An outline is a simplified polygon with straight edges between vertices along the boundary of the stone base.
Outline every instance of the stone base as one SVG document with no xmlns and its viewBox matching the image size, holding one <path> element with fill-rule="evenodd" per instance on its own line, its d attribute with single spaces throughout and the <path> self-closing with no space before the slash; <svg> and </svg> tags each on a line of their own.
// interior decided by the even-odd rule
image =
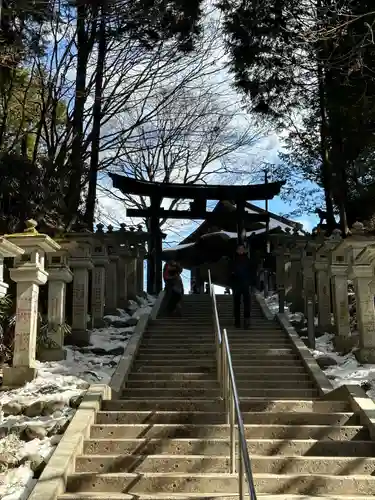
<svg viewBox="0 0 375 500">
<path fill-rule="evenodd" d="M 109 315 L 121 316 L 120 315 L 118 311 L 117 308 L 105 308 L 104 315 L 104 316 Z"/>
<path fill-rule="evenodd" d="M 66 336 L 65 338 L 64 345 L 73 345 L 79 347 L 86 347 L 90 345 L 90 331 L 86 329 L 84 330 L 72 330 L 71 334 Z"/>
<path fill-rule="evenodd" d="M 107 324 L 104 319 L 100 318 L 94 318 L 93 325 L 94 328 L 103 328 L 107 326 Z"/>
<path fill-rule="evenodd" d="M 121 309 L 125 309 L 126 308 L 128 303 L 128 299 L 123 298 L 118 300 L 118 304 L 117 308 Z"/>
<path fill-rule="evenodd" d="M 333 343 L 337 351 L 344 354 L 348 354 L 356 345 L 358 340 L 354 337 L 347 337 L 336 335 L 333 339 Z"/>
<path fill-rule="evenodd" d="M 325 334 L 326 333 L 332 334 L 336 334 L 336 330 L 335 326 L 331 324 L 327 324 L 326 326 L 322 326 L 318 325 L 315 327 L 316 336 L 320 336 L 319 337 Z"/>
<path fill-rule="evenodd" d="M 292 313 L 296 313 L 300 312 L 304 310 L 304 307 L 302 302 L 297 302 L 297 301 L 289 304 L 289 311 Z M 287 300 L 286 303 L 288 302 Z"/>
<path fill-rule="evenodd" d="M 367 364 L 374 364 L 375 362 L 375 348 L 365 348 L 363 347 L 354 352 L 356 358 L 360 363 Z"/>
<path fill-rule="evenodd" d="M 37 358 L 38 360 L 44 362 L 65 360 L 67 355 L 66 351 L 62 348 L 40 348 L 38 349 Z"/>
<path fill-rule="evenodd" d="M 36 378 L 37 372 L 36 368 L 28 367 L 10 367 L 4 366 L 3 371 L 3 381 L 2 383 L 3 387 L 21 387 L 26 383 L 30 382 Z"/>
</svg>

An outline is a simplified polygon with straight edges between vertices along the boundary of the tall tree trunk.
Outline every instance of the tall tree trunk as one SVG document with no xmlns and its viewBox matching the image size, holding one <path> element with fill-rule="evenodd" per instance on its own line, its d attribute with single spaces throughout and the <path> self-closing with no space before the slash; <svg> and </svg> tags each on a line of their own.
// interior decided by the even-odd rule
<svg viewBox="0 0 375 500">
<path fill-rule="evenodd" d="M 341 123 L 342 118 L 340 110 L 335 105 L 335 96 L 336 82 L 333 73 L 334 69 L 327 67 L 325 71 L 327 102 L 327 127 L 331 146 L 330 158 L 332 190 L 333 200 L 339 211 L 340 223 L 340 227 L 343 236 L 346 236 L 349 232 L 346 210 L 347 192 L 346 166 L 347 164 L 343 149 L 343 135 Z"/>
<path fill-rule="evenodd" d="M 331 122 L 331 133 L 330 133 L 332 141 L 332 155 L 335 184 L 334 199 L 339 210 L 340 222 L 340 227 L 343 236 L 348 235 L 349 231 L 348 221 L 346 208 L 348 195 L 347 188 L 346 162 L 344 157 L 342 139 L 342 134 L 339 121 L 341 118 L 339 114 L 336 118 L 332 117 Z"/>
<path fill-rule="evenodd" d="M 318 86 L 320 121 L 320 147 L 322 164 L 321 171 L 321 177 L 324 191 L 324 195 L 326 207 L 326 219 L 329 233 L 333 230 L 336 224 L 334 215 L 334 211 L 332 195 L 332 172 L 329 153 L 328 132 L 327 111 L 326 113 L 325 72 L 324 61 L 326 61 L 326 44 L 324 40 L 323 42 L 318 44 L 317 51 L 317 66 Z M 318 0 L 317 5 L 318 18 L 321 20 L 322 12 L 320 0 Z"/>
<path fill-rule="evenodd" d="M 107 49 L 107 40 L 105 24 L 106 20 L 106 8 L 104 3 L 101 9 L 101 16 L 99 32 L 98 54 L 97 59 L 95 79 L 95 95 L 93 109 L 93 125 L 91 133 L 92 137 L 89 175 L 88 192 L 84 220 L 88 228 L 93 232 L 94 226 L 97 186 L 98 169 L 99 165 L 100 139 L 102 112 L 103 86 L 103 81 L 105 61 L 105 57 Z"/>
<path fill-rule="evenodd" d="M 332 174 L 329 154 L 328 137 L 328 130 L 325 103 L 324 78 L 324 71 L 319 62 L 318 63 L 319 93 L 320 115 L 320 144 L 322 165 L 322 169 L 321 173 L 326 207 L 327 222 L 329 233 L 335 228 L 335 221 L 332 197 Z"/>
<path fill-rule="evenodd" d="M 66 225 L 68 230 L 76 220 L 80 201 L 82 178 L 84 172 L 83 151 L 82 147 L 84 130 L 84 112 L 86 97 L 86 82 L 88 61 L 92 46 L 90 46 L 88 32 L 85 19 L 88 14 L 87 8 L 83 3 L 79 2 L 77 6 L 77 66 L 75 88 L 75 98 L 72 125 L 73 132 L 72 147 L 70 158 L 70 163 L 71 173 L 69 181 L 69 187 L 66 202 L 67 211 L 66 218 Z"/>
</svg>

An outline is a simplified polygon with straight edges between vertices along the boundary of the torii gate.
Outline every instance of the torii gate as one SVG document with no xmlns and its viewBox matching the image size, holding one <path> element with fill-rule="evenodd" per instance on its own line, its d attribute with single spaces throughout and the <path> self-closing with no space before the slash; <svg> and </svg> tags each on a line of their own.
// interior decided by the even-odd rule
<svg viewBox="0 0 375 500">
<path fill-rule="evenodd" d="M 160 219 L 174 218 L 172 219 L 207 220 L 219 227 L 224 223 L 226 218 L 233 222 L 233 215 L 207 211 L 207 200 L 221 201 L 228 200 L 234 200 L 236 207 L 235 217 L 237 226 L 238 242 L 242 241 L 242 235 L 247 223 L 262 222 L 269 222 L 269 214 L 250 214 L 245 211 L 245 202 L 250 201 L 272 199 L 279 194 L 284 182 L 274 182 L 262 184 L 248 185 L 196 185 L 173 183 L 163 183 L 143 181 L 116 174 L 109 174 L 115 188 L 127 195 L 131 194 L 141 196 L 146 196 L 150 198 L 150 206 L 146 209 L 128 209 L 126 214 L 130 217 L 141 217 L 147 219 L 150 236 L 148 244 L 148 258 L 147 289 L 148 293 L 159 293 L 162 288 L 162 244 L 163 234 L 160 228 Z M 168 198 L 181 200 L 186 199 L 193 199 L 189 210 L 165 210 L 161 205 L 163 198 Z"/>
</svg>

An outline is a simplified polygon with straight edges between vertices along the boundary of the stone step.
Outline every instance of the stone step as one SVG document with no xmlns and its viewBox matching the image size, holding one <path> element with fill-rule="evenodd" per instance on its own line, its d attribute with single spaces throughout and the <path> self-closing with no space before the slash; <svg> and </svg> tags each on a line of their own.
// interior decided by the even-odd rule
<svg viewBox="0 0 375 500">
<path fill-rule="evenodd" d="M 166 424 L 138 424 L 94 425 L 90 428 L 90 439 L 100 439 L 161 438 L 228 438 L 230 430 L 229 425 L 217 425 L 171 424 L 167 425 Z M 306 439 L 357 440 L 362 441 L 369 440 L 369 433 L 366 428 L 359 426 L 335 426 L 305 425 L 301 426 L 295 425 L 259 425 L 255 424 L 251 425 L 245 424 L 245 439 Z"/>
<path fill-rule="evenodd" d="M 182 399 L 164 400 L 159 399 L 146 401 L 132 399 L 134 400 L 103 400 L 102 405 L 102 411 L 120 411 L 124 410 L 141 411 L 151 410 L 158 411 L 206 411 L 210 412 L 217 411 L 223 411 L 223 402 L 217 399 L 205 400 L 191 400 L 187 401 Z M 302 400 L 280 400 L 260 398 L 253 398 L 245 399 L 241 398 L 241 411 L 246 412 L 252 411 L 259 412 L 294 412 L 298 411 L 325 412 L 345 412 L 350 411 L 349 403 L 340 401 L 324 401 L 308 399 Z"/>
<path fill-rule="evenodd" d="M 155 331 L 153 330 L 145 332 L 143 336 L 144 339 L 161 338 L 165 337 L 169 340 L 181 340 L 198 341 L 196 340 L 208 341 L 214 337 L 213 327 L 203 330 L 196 327 L 194 329 L 190 328 L 168 331 L 164 329 L 159 331 Z M 288 339 L 287 335 L 281 331 L 268 331 L 264 329 L 229 329 L 222 325 L 221 326 L 222 328 L 226 328 L 227 332 L 229 338 L 234 338 L 241 339 L 245 342 L 258 340 L 263 341 L 271 341 L 279 339 Z"/>
<path fill-rule="evenodd" d="M 169 439 L 148 438 L 144 439 L 132 439 L 88 439 L 84 441 L 83 454 L 95 455 L 116 454 L 135 454 L 149 455 L 153 454 L 192 455 L 221 455 L 228 456 L 230 449 L 230 439 L 183 438 Z M 247 444 L 250 457 L 254 454 L 271 456 L 278 455 L 290 455 L 323 457 L 327 456 L 356 457 L 373 457 L 375 453 L 375 443 L 370 441 L 310 440 L 247 439 Z"/>
<path fill-rule="evenodd" d="M 83 492 L 79 493 L 66 493 L 58 497 L 58 500 L 146 500 L 238 500 L 238 492 L 231 495 L 224 495 L 221 493 L 212 493 L 206 494 L 202 493 L 178 494 L 165 494 L 161 493 L 145 494 L 139 494 L 135 495 L 124 493 L 108 493 Z M 258 500 L 373 500 L 373 496 L 345 495 L 322 495 L 318 496 L 285 494 L 274 494 L 270 495 L 264 494 L 257 494 Z M 248 498 L 248 494 L 245 494 L 245 498 Z"/>
<path fill-rule="evenodd" d="M 194 321 L 202 320 L 207 321 L 212 320 L 212 309 L 206 310 L 195 310 L 195 307 L 190 310 L 182 309 L 182 313 L 181 317 L 175 318 L 178 323 L 182 322 L 188 319 L 192 319 Z M 275 320 L 269 320 L 263 316 L 259 314 L 254 313 L 250 315 L 251 320 L 256 321 L 263 322 L 271 324 L 275 324 Z M 224 319 L 233 320 L 233 312 L 231 307 L 228 311 L 219 311 L 219 319 Z M 158 317 L 158 323 L 166 319 L 166 318 Z"/>
<path fill-rule="evenodd" d="M 153 367 L 160 366 L 164 367 L 171 366 L 175 367 L 175 371 L 179 371 L 179 367 L 186 366 L 203 366 L 211 369 L 216 368 L 216 362 L 215 357 L 204 359 L 199 359 L 195 358 L 190 360 L 186 360 L 177 358 L 153 359 L 140 359 L 136 358 L 135 368 L 145 365 L 149 367 Z M 299 358 L 285 357 L 270 357 L 264 356 L 261 358 L 249 358 L 247 363 L 246 357 L 239 358 L 239 361 L 241 361 L 248 366 L 264 366 L 266 361 L 268 366 L 277 365 L 291 366 Z"/>
<path fill-rule="evenodd" d="M 156 328 L 152 325 L 145 333 L 146 336 L 158 335 L 181 336 L 186 333 L 196 337 L 214 335 L 213 324 L 208 324 L 204 326 L 201 324 L 199 325 L 192 325 L 180 326 L 175 328 L 161 327 Z M 270 328 L 269 326 L 250 324 L 250 326 L 246 329 L 241 326 L 240 328 L 234 327 L 233 323 L 221 323 L 220 324 L 222 328 L 226 328 L 228 335 L 256 336 L 275 337 L 285 337 L 287 336 L 285 332 L 279 328 L 275 327 Z"/>
<path fill-rule="evenodd" d="M 121 398 L 126 399 L 145 399 L 143 398 L 152 399 L 158 398 L 167 399 L 174 399 L 172 398 L 181 399 L 189 398 L 200 399 L 212 399 L 220 397 L 220 388 L 218 387 L 214 389 L 198 388 L 170 388 L 172 389 L 164 388 L 138 388 L 125 388 L 122 392 Z"/>
<path fill-rule="evenodd" d="M 134 473 L 93 474 L 89 472 L 67 476 L 67 492 L 91 491 L 96 492 L 125 492 L 133 494 L 151 493 L 155 491 L 167 494 L 171 492 L 190 493 L 200 491 L 225 494 L 238 493 L 238 476 L 231 474 L 213 474 L 153 473 L 138 474 Z M 358 475 L 350 476 L 337 476 L 318 474 L 305 475 L 299 474 L 254 474 L 254 480 L 255 490 L 260 493 L 290 493 L 309 494 L 314 490 L 314 495 L 325 494 L 350 494 L 375 495 L 375 477 Z"/>
<path fill-rule="evenodd" d="M 239 362 L 234 363 L 234 369 L 236 377 L 242 374 L 246 374 L 249 378 L 253 374 L 257 374 L 262 373 L 271 375 L 286 374 L 292 375 L 296 376 L 302 374 L 306 375 L 306 370 L 302 363 L 297 360 L 295 360 L 293 364 L 279 365 L 269 364 L 268 362 L 263 365 L 245 364 L 241 361 L 241 365 Z"/>
<path fill-rule="evenodd" d="M 205 332 L 188 329 L 185 331 L 177 332 L 175 331 L 170 333 L 165 331 L 156 332 L 152 331 L 144 334 L 143 339 L 151 340 L 155 338 L 161 339 L 165 338 L 170 341 L 184 340 L 191 342 L 203 341 L 210 342 L 214 337 L 214 332 L 211 330 Z M 262 330 L 257 331 L 253 330 L 242 330 L 229 331 L 227 330 L 228 337 L 237 340 L 242 340 L 242 342 L 271 342 L 279 340 L 286 340 L 287 336 L 282 332 L 269 332 Z"/>
<path fill-rule="evenodd" d="M 163 399 L 208 399 L 212 399 L 216 397 L 220 397 L 220 389 L 206 389 L 170 388 L 172 389 L 164 388 L 160 389 L 156 388 L 129 388 L 122 391 L 122 398 L 127 399 L 154 399 L 158 398 Z M 257 389 L 253 388 L 245 389 L 241 388 L 239 392 L 240 398 L 251 397 L 300 399 L 318 396 L 318 391 L 314 388 L 308 388 L 265 388 Z"/>
<path fill-rule="evenodd" d="M 148 331 L 152 334 L 161 334 L 178 335 L 187 332 L 195 335 L 208 334 L 213 331 L 213 325 L 212 320 L 209 322 L 202 322 L 196 323 L 188 321 L 185 325 L 174 325 L 173 323 L 169 325 L 152 325 Z M 252 333 L 266 334 L 271 335 L 286 335 L 279 327 L 266 324 L 254 323 L 250 323 L 249 329 L 235 328 L 232 321 L 231 323 L 220 322 L 221 326 L 227 327 L 229 331 L 235 333 L 245 332 Z"/>
<path fill-rule="evenodd" d="M 191 364 L 187 365 L 174 365 L 170 364 L 160 365 L 162 364 L 149 366 L 144 363 L 135 363 L 132 369 L 134 373 L 147 372 L 161 372 L 166 374 L 171 373 L 200 373 L 204 372 L 213 376 L 216 376 L 216 364 L 195 365 Z M 297 377 L 300 374 L 306 374 L 306 370 L 301 362 L 296 361 L 291 365 L 287 364 L 283 366 L 275 364 L 270 365 L 269 363 L 255 365 L 254 363 L 250 364 L 237 363 L 234 368 L 236 377 L 237 377 L 244 373 L 247 376 L 254 373 L 271 373 L 276 374 L 281 373 L 296 374 Z"/>
<path fill-rule="evenodd" d="M 209 344 L 202 344 L 198 347 L 194 344 L 186 344 L 182 345 L 177 343 L 173 344 L 159 342 L 152 344 L 142 344 L 139 349 L 138 353 L 144 355 L 149 354 L 154 356 L 159 355 L 159 356 L 171 354 L 178 354 L 182 356 L 194 355 L 198 360 L 202 356 L 207 357 L 216 355 L 215 345 L 213 343 Z M 249 355 L 254 354 L 263 355 L 269 351 L 269 349 L 256 346 L 252 349 L 252 344 L 241 344 L 229 341 L 230 351 L 233 356 L 243 353 Z M 290 345 L 282 344 L 273 344 L 272 350 L 275 350 L 290 349 Z M 292 350 L 289 354 L 293 355 L 296 352 Z"/>
<path fill-rule="evenodd" d="M 186 361 L 176 362 L 173 360 L 169 361 L 166 359 L 164 363 L 162 360 L 158 361 L 154 360 L 150 361 L 144 360 L 139 361 L 136 358 L 133 368 L 134 371 L 142 370 L 142 369 L 146 368 L 153 371 L 162 371 L 166 373 L 169 371 L 177 372 L 189 371 L 193 371 L 194 368 L 199 371 L 216 372 L 216 362 L 214 358 L 207 360 L 201 360 L 197 359 L 193 362 Z"/>
<path fill-rule="evenodd" d="M 143 335 L 142 342 L 148 342 L 158 340 L 165 340 L 172 343 L 176 343 L 179 342 L 195 344 L 202 342 L 203 343 L 210 343 L 212 344 L 215 338 L 213 331 L 201 332 L 193 331 L 189 330 L 181 333 L 156 332 L 152 332 Z M 248 330 L 231 332 L 227 330 L 228 339 L 238 342 L 240 341 L 245 344 L 255 344 L 259 343 L 263 344 L 267 344 L 271 347 L 274 342 L 290 342 L 283 332 L 270 334 L 264 331 L 254 331 Z"/>
<path fill-rule="evenodd" d="M 154 336 L 142 339 L 142 347 L 147 346 L 173 349 L 176 345 L 182 348 L 199 348 L 203 349 L 210 348 L 214 348 L 215 344 L 215 339 L 213 334 L 206 338 L 201 336 L 192 338 L 187 334 L 178 338 L 170 338 L 167 336 Z M 276 348 L 285 346 L 289 348 L 291 344 L 289 340 L 281 337 L 276 337 L 271 339 L 258 337 L 254 338 L 242 336 L 234 339 L 230 334 L 228 338 L 231 347 L 239 349 L 240 347 L 251 348 L 254 344 L 254 348 L 261 348 L 269 347 Z"/>
<path fill-rule="evenodd" d="M 212 331 L 208 334 L 204 334 L 196 335 L 186 334 L 174 337 L 162 334 L 148 334 L 143 336 L 141 345 L 146 344 L 155 343 L 158 341 L 167 341 L 173 344 L 181 344 L 181 347 L 185 347 L 190 345 L 198 347 L 204 343 L 204 349 L 208 345 L 212 347 L 214 344 L 215 337 Z M 274 343 L 277 345 L 273 348 L 280 347 L 284 344 L 291 345 L 290 341 L 284 334 L 276 335 L 269 335 L 258 333 L 247 332 L 247 334 L 229 333 L 227 338 L 238 344 L 249 347 L 253 345 L 260 348 L 268 347 L 268 346 L 272 348 Z"/>
<path fill-rule="evenodd" d="M 210 376 L 205 372 L 179 373 L 169 373 L 165 374 L 162 372 L 134 372 L 132 371 L 129 375 L 128 380 L 131 381 L 154 380 L 152 381 L 163 380 L 168 380 L 178 382 L 188 381 L 211 382 L 216 382 L 217 380 L 215 375 Z"/>
<path fill-rule="evenodd" d="M 129 378 L 126 384 L 126 389 L 136 389 L 134 388 L 149 389 L 198 389 L 219 389 L 218 381 L 214 380 L 166 380 L 154 379 L 150 378 L 141 380 L 137 379 Z M 292 380 L 278 379 L 277 377 L 273 377 L 273 379 L 257 378 L 252 377 L 245 380 L 236 380 L 237 386 L 239 388 L 247 389 L 276 388 L 278 387 L 286 389 L 295 388 L 310 388 L 314 387 L 313 383 L 307 378 L 308 377 L 296 380 Z"/>
<path fill-rule="evenodd" d="M 171 320 L 176 326 L 185 325 L 189 321 L 195 324 L 203 323 L 206 324 L 212 323 L 212 314 L 211 310 L 206 312 L 192 311 L 193 312 L 182 311 L 182 316 L 177 318 L 178 317 L 170 318 L 158 318 L 154 323 L 153 321 L 153 326 L 166 326 L 171 325 Z M 275 328 L 280 327 L 279 323 L 275 320 L 269 320 L 263 316 L 255 315 L 250 315 L 250 322 L 254 323 L 267 325 Z M 232 310 L 227 313 L 219 313 L 219 322 L 231 322 L 233 325 L 234 317 Z"/>
<path fill-rule="evenodd" d="M 209 323 L 198 323 L 200 324 L 188 323 L 185 325 L 174 326 L 159 325 L 161 326 L 151 325 L 145 333 L 152 335 L 153 334 L 167 334 L 173 336 L 173 334 L 178 335 L 185 332 L 193 332 L 195 336 L 202 335 L 208 335 L 210 332 L 213 333 L 213 322 Z M 221 326 L 227 329 L 228 333 L 232 334 L 265 335 L 274 336 L 281 335 L 286 336 L 285 332 L 279 327 L 275 326 L 252 323 L 250 323 L 248 328 L 244 329 L 242 323 L 239 328 L 235 327 L 232 320 L 232 322 L 220 322 Z"/>
<path fill-rule="evenodd" d="M 216 364 L 216 358 L 215 353 L 206 353 L 199 356 L 193 353 L 187 354 L 177 352 L 173 353 L 169 353 L 152 355 L 143 354 L 142 349 L 136 359 L 138 363 L 158 363 L 163 361 L 174 364 L 188 364 L 198 362 L 205 364 L 208 363 L 212 363 Z M 281 352 L 279 355 L 272 352 L 268 354 L 267 351 L 263 351 L 258 354 L 251 352 L 237 353 L 239 352 L 231 353 L 232 359 L 237 363 L 241 361 L 248 361 L 251 363 L 259 361 L 257 360 L 274 362 L 279 361 L 285 364 L 287 363 L 292 364 L 299 359 L 297 354 L 287 353 Z"/>
<path fill-rule="evenodd" d="M 238 356 L 242 354 L 249 356 L 277 357 L 281 356 L 294 358 L 295 354 L 291 347 L 279 347 L 275 348 L 271 347 L 257 348 L 252 349 L 250 344 L 247 349 L 230 349 L 232 356 Z M 149 356 L 152 358 L 165 357 L 165 355 L 180 357 L 192 357 L 196 360 L 197 353 L 190 350 L 181 348 L 177 346 L 166 350 L 154 351 L 156 350 L 145 349 L 141 347 L 137 358 Z M 211 356 L 215 354 L 215 348 L 214 347 L 208 351 L 197 352 L 201 356 Z"/>
<path fill-rule="evenodd" d="M 192 312 L 182 311 L 182 316 L 177 318 L 178 317 L 168 318 L 170 317 L 160 318 L 153 322 L 153 326 L 167 326 L 176 325 L 176 327 L 187 324 L 188 322 L 192 322 L 193 324 L 197 324 L 201 323 L 208 324 L 212 323 L 212 311 L 201 312 L 193 310 Z M 272 327 L 276 328 L 280 328 L 280 326 L 276 320 L 269 320 L 263 316 L 257 315 L 250 315 L 250 322 L 255 323 L 263 324 Z M 227 313 L 219 313 L 219 318 L 220 322 L 227 321 L 234 322 L 234 316 L 231 310 Z"/>
<path fill-rule="evenodd" d="M 196 339 L 190 340 L 185 338 L 184 342 L 181 342 L 177 339 L 173 341 L 164 337 L 159 338 L 151 337 L 142 339 L 141 347 L 142 349 L 163 350 L 172 350 L 176 347 L 187 350 L 193 350 L 199 352 L 205 351 L 210 349 L 215 350 L 214 336 L 209 339 Z M 268 347 L 275 348 L 286 348 L 291 346 L 290 340 L 278 338 L 271 341 L 258 338 L 259 339 L 244 339 L 243 337 L 240 339 L 229 339 L 231 350 L 250 349 L 264 349 Z"/>
<path fill-rule="evenodd" d="M 194 364 L 199 363 L 204 365 L 208 365 L 212 364 L 216 367 L 216 357 L 214 353 L 198 356 L 193 354 L 186 355 L 175 352 L 174 354 L 156 355 L 147 356 L 142 354 L 141 350 L 136 359 L 137 364 L 145 363 L 154 364 L 153 365 L 162 363 L 180 365 Z M 286 354 L 282 353 L 279 355 L 271 353 L 268 356 L 266 352 L 259 353 L 258 355 L 252 353 L 248 354 L 246 352 L 242 354 L 232 353 L 232 360 L 237 364 L 241 362 L 246 363 L 259 365 L 259 362 L 267 362 L 267 364 L 275 364 L 279 362 L 285 365 L 292 365 L 299 360 L 298 354 Z"/>
<path fill-rule="evenodd" d="M 165 374 L 161 372 L 152 373 L 154 372 L 131 372 L 128 377 L 127 385 L 128 387 L 133 386 L 137 382 L 150 382 L 157 384 L 166 382 L 180 387 L 180 384 L 189 383 L 209 385 L 218 383 L 215 376 L 208 376 L 207 373 L 202 372 L 190 373 L 169 373 Z M 299 374 L 297 379 L 295 373 L 260 373 L 248 374 L 237 374 L 236 379 L 237 385 L 262 382 L 272 384 L 276 382 L 295 384 L 310 382 L 311 380 L 307 373 L 303 373 Z"/>
<path fill-rule="evenodd" d="M 105 473 L 131 472 L 142 473 L 164 473 L 180 472 L 194 474 L 199 471 L 199 473 L 228 473 L 230 469 L 230 458 L 222 456 L 174 455 L 87 455 L 81 455 L 76 458 L 76 472 Z M 359 461 L 357 457 L 327 457 L 319 458 L 315 457 L 285 456 L 268 457 L 252 455 L 251 460 L 253 474 L 313 474 L 348 475 L 349 470 L 351 475 L 372 475 L 375 468 L 375 458 L 363 458 Z"/>
<path fill-rule="evenodd" d="M 226 414 L 218 412 L 180 411 L 162 411 L 158 410 L 142 411 L 126 411 L 101 411 L 97 413 L 95 421 L 97 425 L 134 424 L 145 424 L 149 425 L 162 424 L 190 424 L 201 425 L 226 424 Z M 344 426 L 360 426 L 359 417 L 350 412 L 319 412 L 303 411 L 295 412 L 291 411 L 281 412 L 241 412 L 245 425 L 277 425 L 284 426 L 288 425 L 305 426 Z"/>
<path fill-rule="evenodd" d="M 137 373 L 142 372 L 160 372 L 165 374 L 172 373 L 193 373 L 195 372 L 200 373 L 204 373 L 212 375 L 212 377 L 216 376 L 216 365 L 215 363 L 199 365 L 187 364 L 182 365 L 168 364 L 164 365 L 160 364 L 149 366 L 144 363 L 137 363 L 137 360 L 132 367 L 133 372 Z"/>
</svg>

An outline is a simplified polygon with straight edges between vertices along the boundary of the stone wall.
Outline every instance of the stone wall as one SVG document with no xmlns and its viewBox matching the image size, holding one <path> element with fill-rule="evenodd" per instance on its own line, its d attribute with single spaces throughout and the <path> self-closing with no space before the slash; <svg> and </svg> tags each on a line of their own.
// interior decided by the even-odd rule
<svg viewBox="0 0 375 500">
<path fill-rule="evenodd" d="M 38 318 L 41 311 L 45 312 L 48 328 L 48 345 L 44 346 L 41 354 L 44 360 L 60 360 L 65 358 L 64 341 L 68 340 L 70 344 L 83 346 L 90 344 L 90 328 L 103 326 L 103 316 L 125 306 L 128 300 L 143 292 L 143 272 L 146 235 L 139 226 L 129 228 L 122 224 L 117 232 L 110 226 L 104 232 L 104 226 L 99 224 L 95 233 L 68 233 L 55 239 L 38 232 L 35 221 L 29 220 L 26 224 L 26 230 L 21 233 L 0 236 L 0 299 L 4 299 L 12 288 L 15 307 L 15 328 L 12 366 L 3 366 L 3 385 L 12 387 L 22 385 L 36 376 L 36 367 Z M 44 295 L 47 303 L 43 306 L 40 299 L 40 287 L 46 288 Z M 71 318 L 71 324 L 66 328 L 67 316 Z M 71 310 L 67 315 L 66 304 L 70 304 Z M 68 329 L 70 333 L 68 339 L 64 336 Z M 9 269 L 4 269 L 6 261 Z"/>
</svg>

